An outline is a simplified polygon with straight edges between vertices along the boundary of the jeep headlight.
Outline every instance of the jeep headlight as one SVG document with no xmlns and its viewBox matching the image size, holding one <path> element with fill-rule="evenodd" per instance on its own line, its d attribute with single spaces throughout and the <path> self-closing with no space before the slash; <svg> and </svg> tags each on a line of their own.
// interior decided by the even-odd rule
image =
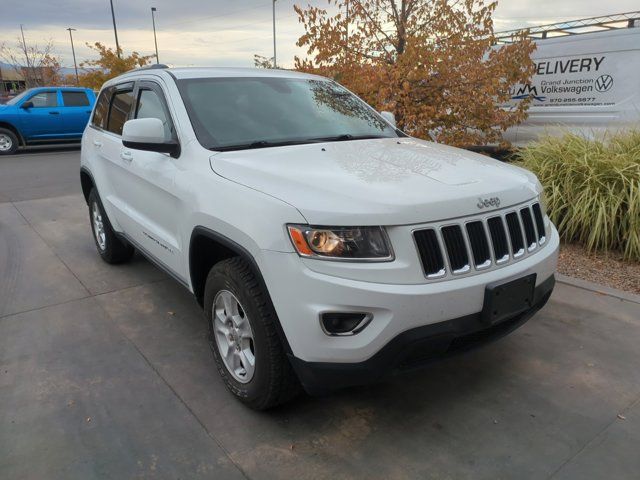
<svg viewBox="0 0 640 480">
<path fill-rule="evenodd" d="M 393 254 L 389 240 L 385 231 L 382 227 L 315 227 L 304 225 L 288 225 L 288 231 L 292 242 L 298 254 L 304 257 L 339 260 L 368 261 L 388 261 L 393 259 Z"/>
</svg>

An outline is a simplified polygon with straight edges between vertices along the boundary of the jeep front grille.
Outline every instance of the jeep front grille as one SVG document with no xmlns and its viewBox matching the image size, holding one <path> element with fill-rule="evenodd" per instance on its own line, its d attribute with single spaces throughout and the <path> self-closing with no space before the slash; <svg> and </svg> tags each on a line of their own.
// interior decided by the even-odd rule
<svg viewBox="0 0 640 480">
<path fill-rule="evenodd" d="M 545 243 L 544 221 L 540 204 L 536 202 L 516 209 L 506 209 L 502 212 L 493 212 L 482 217 L 465 219 L 456 222 L 421 228 L 413 232 L 415 242 L 425 275 L 431 280 L 449 275 L 460 275 L 512 263 L 527 255 Z"/>
</svg>

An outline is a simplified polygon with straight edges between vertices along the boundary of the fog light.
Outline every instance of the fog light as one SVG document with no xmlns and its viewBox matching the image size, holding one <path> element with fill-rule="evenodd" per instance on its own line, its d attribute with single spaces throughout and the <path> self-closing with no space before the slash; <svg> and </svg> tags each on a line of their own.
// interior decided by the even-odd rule
<svg viewBox="0 0 640 480">
<path fill-rule="evenodd" d="M 336 336 L 354 335 L 360 332 L 366 327 L 373 317 L 370 313 L 366 313 L 338 312 L 330 312 L 321 314 L 321 325 L 324 332 L 329 335 Z"/>
</svg>

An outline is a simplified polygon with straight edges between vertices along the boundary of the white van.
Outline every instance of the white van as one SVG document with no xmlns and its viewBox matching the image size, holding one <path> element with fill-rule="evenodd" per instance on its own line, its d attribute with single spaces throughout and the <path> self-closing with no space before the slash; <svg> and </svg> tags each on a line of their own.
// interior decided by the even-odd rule
<svg viewBox="0 0 640 480">
<path fill-rule="evenodd" d="M 516 146 L 523 146 L 545 134 L 560 135 L 568 131 L 592 137 L 598 137 L 607 132 L 628 128 L 640 127 L 640 28 L 621 28 L 611 30 L 535 40 L 537 48 L 531 56 L 537 68 L 530 84 L 516 86 L 512 90 L 511 102 L 506 107 L 512 106 L 528 97 L 532 98 L 528 119 L 518 126 L 508 129 L 503 137 Z"/>
</svg>

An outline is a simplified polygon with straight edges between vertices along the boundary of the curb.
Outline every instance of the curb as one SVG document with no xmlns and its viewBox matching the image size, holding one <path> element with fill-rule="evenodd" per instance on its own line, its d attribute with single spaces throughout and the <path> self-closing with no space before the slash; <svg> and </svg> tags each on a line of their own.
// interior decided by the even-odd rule
<svg viewBox="0 0 640 480">
<path fill-rule="evenodd" d="M 566 284 L 578 288 L 617 298 L 624 301 L 635 303 L 640 305 L 640 295 L 623 291 L 595 283 L 573 277 L 567 276 L 556 272 L 556 280 L 560 283 Z"/>
</svg>

